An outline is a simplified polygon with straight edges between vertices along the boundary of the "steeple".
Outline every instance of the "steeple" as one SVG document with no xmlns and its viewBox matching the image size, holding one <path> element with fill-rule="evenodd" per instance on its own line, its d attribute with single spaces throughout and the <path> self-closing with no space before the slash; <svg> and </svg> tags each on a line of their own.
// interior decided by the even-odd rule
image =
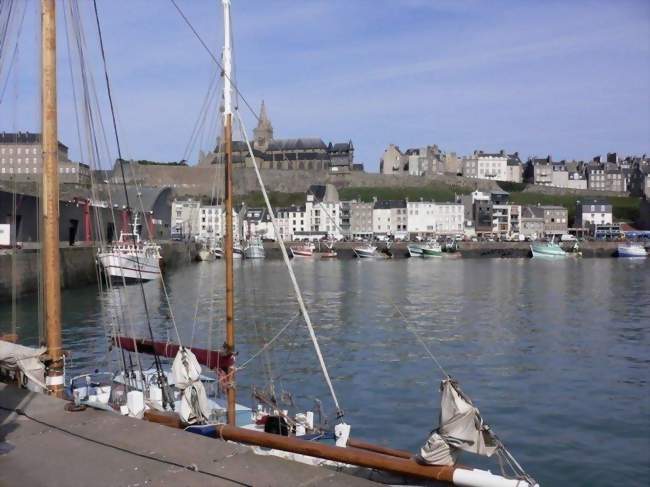
<svg viewBox="0 0 650 487">
<path fill-rule="evenodd" d="M 255 148 L 262 150 L 266 150 L 270 141 L 273 140 L 273 127 L 268 117 L 265 103 L 263 100 L 261 104 L 258 126 L 254 130 L 254 142 Z"/>
</svg>

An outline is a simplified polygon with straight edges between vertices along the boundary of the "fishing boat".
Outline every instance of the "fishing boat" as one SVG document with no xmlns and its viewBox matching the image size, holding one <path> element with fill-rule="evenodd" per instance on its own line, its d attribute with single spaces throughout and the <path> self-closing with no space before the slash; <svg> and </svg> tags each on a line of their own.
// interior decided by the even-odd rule
<svg viewBox="0 0 650 487">
<path fill-rule="evenodd" d="M 436 241 L 432 241 L 421 247 L 422 251 L 422 257 L 426 258 L 437 257 L 442 257 L 442 248 L 440 244 Z"/>
<path fill-rule="evenodd" d="M 217 259 L 217 255 L 214 250 L 214 246 L 212 245 L 210 240 L 205 241 L 207 242 L 202 243 L 197 255 L 198 260 L 203 261 L 213 261 Z"/>
<path fill-rule="evenodd" d="M 241 259 L 245 257 L 244 249 L 241 244 L 240 242 L 237 242 L 233 244 L 233 258 L 237 259 Z M 222 253 L 223 255 L 223 251 L 222 249 Z"/>
<path fill-rule="evenodd" d="M 362 246 L 353 248 L 354 255 L 358 258 L 374 258 L 380 256 L 377 252 L 377 247 L 369 244 Z"/>
<path fill-rule="evenodd" d="M 132 230 L 128 232 L 121 232 L 119 240 L 106 248 L 98 252 L 97 259 L 108 278 L 118 281 L 123 279 L 127 281 L 147 281 L 161 278 L 160 263 L 161 259 L 160 246 L 151 241 L 142 241 L 138 232 L 138 217 L 136 212 L 131 223 Z"/>
<path fill-rule="evenodd" d="M 263 243 L 259 237 L 256 237 L 248 241 L 244 249 L 244 257 L 247 259 L 264 259 L 266 255 Z"/>
<path fill-rule="evenodd" d="M 411 244 L 407 245 L 407 252 L 409 257 L 421 257 L 422 255 L 422 246 L 418 244 Z"/>
<path fill-rule="evenodd" d="M 314 253 L 315 248 L 312 243 L 301 244 L 303 245 L 290 246 L 290 252 L 293 257 L 312 257 Z"/>
<path fill-rule="evenodd" d="M 618 245 L 617 250 L 618 257 L 631 258 L 644 258 L 648 256 L 647 252 L 645 248 L 642 244 L 636 243 L 628 243 L 624 244 Z"/>
<path fill-rule="evenodd" d="M 530 246 L 533 258 L 555 259 L 564 258 L 569 254 L 562 249 L 560 245 L 552 241 L 550 242 L 535 242 Z"/>
</svg>

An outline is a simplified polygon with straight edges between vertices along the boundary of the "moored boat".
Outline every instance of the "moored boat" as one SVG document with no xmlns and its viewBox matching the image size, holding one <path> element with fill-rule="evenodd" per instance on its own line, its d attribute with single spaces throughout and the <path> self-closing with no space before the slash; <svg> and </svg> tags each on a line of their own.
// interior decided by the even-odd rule
<svg viewBox="0 0 650 487">
<path fill-rule="evenodd" d="M 422 247 L 422 257 L 428 258 L 431 257 L 442 257 L 442 249 L 441 245 L 437 242 L 431 242 L 426 245 Z"/>
<path fill-rule="evenodd" d="M 373 258 L 378 257 L 377 248 L 370 244 L 366 244 L 368 245 L 353 248 L 353 251 L 356 257 L 361 258 Z"/>
<path fill-rule="evenodd" d="M 411 257 L 421 257 L 422 255 L 422 246 L 421 246 L 417 244 L 411 244 L 407 245 L 407 252 L 410 258 Z"/>
<path fill-rule="evenodd" d="M 261 259 L 265 258 L 265 250 L 262 242 L 260 238 L 256 238 L 249 241 L 248 242 L 244 250 L 244 254 L 245 258 L 250 259 Z"/>
<path fill-rule="evenodd" d="M 551 258 L 549 259 L 564 258 L 568 256 L 567 252 L 562 249 L 558 243 L 552 242 L 534 242 L 531 246 L 532 256 L 538 258 Z"/>
<path fill-rule="evenodd" d="M 626 243 L 618 246 L 617 250 L 618 254 L 618 257 L 639 258 L 644 258 L 648 255 L 646 250 L 643 245 L 636 243 Z"/>
<path fill-rule="evenodd" d="M 290 252 L 293 257 L 312 257 L 314 252 L 314 248 L 313 244 L 309 243 L 307 244 L 299 245 L 290 247 Z"/>
<path fill-rule="evenodd" d="M 124 279 L 131 281 L 148 281 L 160 278 L 160 246 L 150 241 L 142 242 L 137 231 L 138 223 L 137 213 L 133 220 L 131 232 L 121 232 L 119 240 L 111 245 L 105 250 L 98 253 L 97 258 L 107 277 L 116 280 Z"/>
</svg>

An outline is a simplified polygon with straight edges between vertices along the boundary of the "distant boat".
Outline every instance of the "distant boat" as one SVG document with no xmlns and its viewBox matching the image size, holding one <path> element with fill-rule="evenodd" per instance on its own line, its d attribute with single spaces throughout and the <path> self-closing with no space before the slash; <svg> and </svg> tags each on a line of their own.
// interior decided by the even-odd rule
<svg viewBox="0 0 650 487">
<path fill-rule="evenodd" d="M 112 244 L 104 251 L 100 251 L 96 257 L 103 268 L 108 278 L 115 280 L 124 279 L 132 281 L 147 281 L 160 278 L 160 246 L 150 241 L 142 242 L 137 231 L 138 223 L 137 212 L 133 220 L 131 232 L 121 232 L 119 241 Z"/>
<path fill-rule="evenodd" d="M 248 242 L 244 250 L 244 254 L 245 258 L 250 259 L 265 259 L 265 250 L 262 242 L 260 238 L 254 238 Z"/>
<path fill-rule="evenodd" d="M 531 249 L 533 257 L 542 258 L 549 258 L 553 259 L 558 258 L 563 258 L 567 257 L 567 253 L 560 246 L 560 245 L 554 242 L 535 242 L 531 245 Z"/>
<path fill-rule="evenodd" d="M 244 251 L 240 243 L 234 243 L 233 246 L 233 258 L 244 258 Z"/>
<path fill-rule="evenodd" d="M 411 245 L 407 245 L 407 250 L 409 257 L 421 257 L 423 252 L 422 251 L 422 247 L 419 245 L 413 244 L 409 244 Z"/>
<path fill-rule="evenodd" d="M 368 244 L 361 247 L 357 247 L 353 248 L 354 254 L 355 252 L 356 257 L 361 258 L 373 258 L 378 256 L 376 247 L 370 244 Z"/>
<path fill-rule="evenodd" d="M 647 252 L 643 245 L 635 243 L 629 243 L 627 244 L 623 244 L 618 246 L 618 257 L 644 258 L 647 257 Z"/>
<path fill-rule="evenodd" d="M 437 242 L 431 242 L 421 248 L 422 252 L 422 257 L 428 258 L 431 257 L 442 257 L 442 249 L 441 245 Z"/>
<path fill-rule="evenodd" d="M 333 249 L 334 243 L 333 241 L 327 241 L 323 244 L 326 248 L 327 249 L 321 252 L 320 251 L 320 255 L 321 259 L 329 259 L 336 258 L 338 257 L 338 253 Z"/>
<path fill-rule="evenodd" d="M 312 243 L 305 244 L 296 246 L 289 247 L 293 257 L 312 257 L 314 252 L 314 247 Z"/>
</svg>

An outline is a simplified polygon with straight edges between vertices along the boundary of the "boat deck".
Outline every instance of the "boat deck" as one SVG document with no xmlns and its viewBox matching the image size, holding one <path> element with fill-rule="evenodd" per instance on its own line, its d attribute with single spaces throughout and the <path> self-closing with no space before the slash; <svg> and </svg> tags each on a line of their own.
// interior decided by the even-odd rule
<svg viewBox="0 0 650 487">
<path fill-rule="evenodd" d="M 65 412 L 63 400 L 30 392 L 0 383 L 0 485 L 61 486 L 107 486 L 166 485 L 203 486 L 207 485 L 322 486 L 370 486 L 379 484 L 323 468 L 313 467 L 271 457 L 256 455 L 246 447 L 139 420 L 90 409 L 79 412 Z"/>
</svg>

